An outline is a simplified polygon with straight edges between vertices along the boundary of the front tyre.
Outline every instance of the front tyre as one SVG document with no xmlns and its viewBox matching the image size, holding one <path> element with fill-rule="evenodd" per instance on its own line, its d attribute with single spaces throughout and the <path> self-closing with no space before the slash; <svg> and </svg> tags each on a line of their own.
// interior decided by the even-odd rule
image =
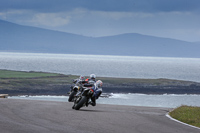
<svg viewBox="0 0 200 133">
<path fill-rule="evenodd" d="M 82 98 L 74 107 L 75 110 L 79 110 L 84 104 L 86 101 L 87 103 L 87 97 L 83 96 L 82 97 Z"/>
<path fill-rule="evenodd" d="M 73 101 L 74 97 L 76 94 L 76 92 L 74 90 L 69 96 L 69 97 L 68 101 L 71 102 Z"/>
</svg>

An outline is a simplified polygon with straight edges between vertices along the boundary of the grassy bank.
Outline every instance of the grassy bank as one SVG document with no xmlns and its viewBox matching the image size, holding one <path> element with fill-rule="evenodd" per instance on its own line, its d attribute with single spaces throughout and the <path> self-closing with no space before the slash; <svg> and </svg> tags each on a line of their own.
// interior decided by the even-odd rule
<svg viewBox="0 0 200 133">
<path fill-rule="evenodd" d="M 23 94 L 30 95 L 51 94 L 57 94 L 59 95 L 64 94 L 62 95 L 66 94 L 69 89 L 72 79 L 76 78 L 78 76 L 68 75 L 59 74 L 53 73 L 37 72 L 29 71 L 31 72 L 21 71 L 16 71 L 4 70 L 0 70 L 0 93 L 5 93 L 11 95 L 21 95 L 19 94 L 25 95 Z"/>
<path fill-rule="evenodd" d="M 59 74 L 51 73 L 37 72 L 29 71 L 31 72 L 20 71 L 16 71 L 4 70 L 0 70 L 0 78 L 31 78 L 42 77 L 55 76 L 59 76 Z"/>
<path fill-rule="evenodd" d="M 61 81 L 63 80 L 68 81 L 69 79 L 71 83 L 71 80 L 80 77 L 76 75 L 68 75 L 53 73 L 40 72 L 30 71 L 20 71 L 4 70 L 0 70 L 0 79 L 10 80 L 15 79 L 20 79 L 21 81 L 27 79 L 45 79 L 50 81 L 54 81 L 56 77 L 57 78 L 59 79 L 56 79 Z M 118 85 L 130 85 L 135 84 L 139 85 L 142 84 L 154 86 L 165 85 L 171 85 L 175 86 L 176 85 L 180 85 L 184 84 L 185 85 L 189 85 L 193 83 L 194 82 L 186 81 L 177 80 L 169 79 L 162 79 L 164 78 L 156 79 L 145 79 L 127 78 L 122 78 L 104 77 L 97 77 L 97 79 L 103 80 L 105 84 L 106 83 Z M 85 78 L 90 78 L 88 77 L 87 77 Z M 58 78 L 59 77 L 61 78 Z"/>
<path fill-rule="evenodd" d="M 170 116 L 182 122 L 198 127 L 200 127 L 200 107 L 184 106 L 182 106 L 177 108 L 168 114 L 170 115 Z"/>
<path fill-rule="evenodd" d="M 0 70 L 0 93 L 4 93 L 12 95 L 28 94 L 30 95 L 34 94 L 38 95 L 43 94 L 52 95 L 50 94 L 59 95 L 64 95 L 68 92 L 71 85 L 73 79 L 80 77 L 76 75 L 68 75 L 52 73 L 38 72 L 28 71 L 30 72 L 21 71 Z M 193 94 L 200 94 L 200 83 L 196 83 L 194 82 L 177 80 L 167 79 L 146 79 L 124 78 L 101 77 L 99 78 L 97 74 L 97 80 L 99 79 L 103 81 L 103 89 L 104 93 L 133 93 L 156 94 L 163 94 L 167 93 L 180 94 L 186 94 L 184 93 Z"/>
</svg>

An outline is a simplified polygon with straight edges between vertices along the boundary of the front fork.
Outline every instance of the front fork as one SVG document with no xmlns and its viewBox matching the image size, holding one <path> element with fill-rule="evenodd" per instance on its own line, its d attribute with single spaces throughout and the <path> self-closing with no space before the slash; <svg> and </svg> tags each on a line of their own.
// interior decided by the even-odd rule
<svg viewBox="0 0 200 133">
<path fill-rule="evenodd" d="M 75 97 L 73 108 L 77 103 L 78 105 L 78 103 L 82 98 L 82 96 L 75 96 Z M 88 107 L 89 101 L 90 98 L 87 98 L 87 100 L 85 104 L 82 106 L 84 106 Z"/>
<path fill-rule="evenodd" d="M 71 94 L 71 93 L 73 90 L 73 86 L 70 86 L 70 92 L 69 90 L 67 94 Z"/>
</svg>

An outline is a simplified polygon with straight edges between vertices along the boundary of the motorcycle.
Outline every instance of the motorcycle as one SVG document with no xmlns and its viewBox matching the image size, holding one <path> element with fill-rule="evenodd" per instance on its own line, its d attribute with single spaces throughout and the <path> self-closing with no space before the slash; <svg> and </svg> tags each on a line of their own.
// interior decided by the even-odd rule
<svg viewBox="0 0 200 133">
<path fill-rule="evenodd" d="M 87 81 L 78 80 L 74 82 L 76 84 L 73 86 L 71 86 L 71 91 L 67 93 L 69 94 L 68 102 L 73 102 L 74 101 L 74 97 L 80 90 L 82 92 L 84 84 L 85 83 L 87 83 Z M 93 83 L 94 85 L 94 81 L 88 83 L 91 84 Z"/>
<path fill-rule="evenodd" d="M 73 102 L 74 101 L 74 97 L 77 93 L 82 87 L 80 86 L 75 85 L 72 89 L 70 93 L 69 92 L 69 96 L 68 100 L 69 102 Z"/>
<path fill-rule="evenodd" d="M 73 109 L 78 110 L 82 107 L 86 106 L 87 107 L 89 103 L 89 101 L 92 97 L 94 93 L 94 89 L 90 88 L 84 88 L 83 92 L 79 95 L 75 96 L 74 100 L 74 104 L 72 108 Z"/>
</svg>

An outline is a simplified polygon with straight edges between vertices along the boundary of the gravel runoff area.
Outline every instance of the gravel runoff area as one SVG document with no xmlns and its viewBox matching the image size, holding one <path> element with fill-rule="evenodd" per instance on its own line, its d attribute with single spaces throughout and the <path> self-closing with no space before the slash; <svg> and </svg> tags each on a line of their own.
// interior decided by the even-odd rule
<svg viewBox="0 0 200 133">
<path fill-rule="evenodd" d="M 131 106 L 115 105 L 111 105 L 99 104 L 95 107 L 90 106 L 82 108 L 78 111 L 71 109 L 73 103 L 66 102 L 42 101 L 31 100 L 9 99 L 0 99 L 0 132 L 3 133 L 176 133 L 199 133 L 200 130 L 182 124 L 174 121 L 166 117 L 166 113 L 171 109 L 167 108 L 141 107 Z"/>
</svg>

